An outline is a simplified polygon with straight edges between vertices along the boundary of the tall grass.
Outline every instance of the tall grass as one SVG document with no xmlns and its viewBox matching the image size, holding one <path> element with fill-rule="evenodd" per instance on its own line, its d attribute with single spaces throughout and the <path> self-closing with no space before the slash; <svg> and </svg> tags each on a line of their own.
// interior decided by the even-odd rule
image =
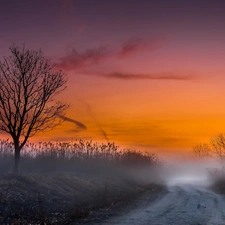
<svg viewBox="0 0 225 225">
<path fill-rule="evenodd" d="M 102 144 L 91 142 L 93 141 L 73 140 L 75 141 L 61 142 L 44 142 L 34 143 L 28 142 L 21 151 L 21 168 L 27 169 L 30 171 L 34 171 L 35 169 L 42 170 L 46 169 L 61 170 L 59 169 L 71 170 L 74 165 L 78 166 L 82 164 L 86 164 L 90 165 L 94 163 L 98 164 L 101 163 L 113 165 L 130 166 L 134 167 L 139 166 L 153 166 L 160 165 L 161 161 L 157 158 L 155 154 L 146 152 L 145 153 L 129 149 L 122 149 L 118 147 L 115 143 Z M 12 142 L 8 140 L 0 140 L 0 162 L 1 160 L 0 169 L 2 171 L 7 171 L 12 167 L 14 154 L 14 147 Z"/>
<path fill-rule="evenodd" d="M 8 140 L 0 140 L 0 224 L 68 224 L 81 218 L 86 218 L 94 212 L 101 208 L 110 208 L 117 204 L 122 203 L 127 204 L 142 194 L 149 190 L 162 190 L 161 186 L 152 184 L 159 176 L 160 172 L 157 171 L 162 162 L 157 158 L 155 154 L 136 151 L 129 149 L 121 149 L 113 143 L 100 144 L 89 141 L 78 140 L 67 142 L 51 142 L 27 143 L 21 152 L 21 175 L 16 175 L 8 173 L 13 167 L 14 161 L 14 148 L 13 143 Z"/>
</svg>

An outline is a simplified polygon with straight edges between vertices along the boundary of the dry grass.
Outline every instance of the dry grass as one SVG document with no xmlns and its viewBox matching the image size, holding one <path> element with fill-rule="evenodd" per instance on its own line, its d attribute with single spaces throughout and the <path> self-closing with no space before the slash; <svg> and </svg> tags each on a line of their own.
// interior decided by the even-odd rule
<svg viewBox="0 0 225 225">
<path fill-rule="evenodd" d="M 113 143 L 101 144 L 91 142 L 85 142 L 81 140 L 77 140 L 72 142 L 39 142 L 38 144 L 28 143 L 21 152 L 21 171 L 37 172 L 50 171 L 68 171 L 74 171 L 74 165 L 76 165 L 76 170 L 88 169 L 88 167 L 96 168 L 99 164 L 116 165 L 131 167 L 141 167 L 145 166 L 149 167 L 161 165 L 162 163 L 156 156 L 155 154 L 146 152 L 146 153 L 136 151 L 128 149 L 121 149 Z M 0 140 L 0 172 L 7 172 L 12 171 L 14 158 L 13 143 L 6 140 Z"/>
<path fill-rule="evenodd" d="M 21 165 L 22 174 L 16 175 L 9 173 L 13 165 L 13 144 L 3 139 L 0 143 L 0 184 L 0 224 L 68 224 L 72 222 L 92 216 L 97 211 L 102 208 L 110 208 L 122 202 L 126 203 L 153 187 L 151 183 L 155 181 L 158 176 L 156 172 L 161 165 L 160 161 L 154 154 L 144 153 L 124 149 L 120 149 L 111 142 L 106 145 L 78 140 L 73 142 L 41 143 L 37 145 L 28 143 L 22 152 Z M 155 186 L 156 192 L 160 186 Z"/>
<path fill-rule="evenodd" d="M 225 194 L 225 170 L 224 168 L 220 169 L 215 168 L 208 170 L 208 177 L 211 183 L 212 183 L 211 188 L 212 190 L 216 191 L 216 192 L 221 194 Z"/>
</svg>

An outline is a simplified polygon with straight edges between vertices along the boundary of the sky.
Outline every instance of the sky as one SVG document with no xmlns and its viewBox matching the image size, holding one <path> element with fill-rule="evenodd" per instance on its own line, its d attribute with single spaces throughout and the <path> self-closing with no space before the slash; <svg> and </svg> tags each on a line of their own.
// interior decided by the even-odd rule
<svg viewBox="0 0 225 225">
<path fill-rule="evenodd" d="M 35 49 L 43 48 L 46 57 L 57 63 L 57 68 L 63 70 L 68 76 L 68 89 L 57 98 L 72 104 L 67 111 L 66 116 L 85 125 L 88 129 L 80 129 L 72 120 L 67 120 L 53 131 L 37 135 L 33 140 L 68 141 L 75 139 L 93 140 L 99 142 L 115 142 L 118 146 L 145 151 L 152 151 L 158 154 L 183 154 L 191 150 L 196 143 L 206 142 L 219 133 L 225 132 L 225 23 L 225 1 L 221 0 L 170 0 L 147 1 L 142 0 L 19 0 L 0 0 L 0 59 L 9 55 L 9 46 L 13 43 L 20 45 L 25 43 L 28 48 Z"/>
</svg>

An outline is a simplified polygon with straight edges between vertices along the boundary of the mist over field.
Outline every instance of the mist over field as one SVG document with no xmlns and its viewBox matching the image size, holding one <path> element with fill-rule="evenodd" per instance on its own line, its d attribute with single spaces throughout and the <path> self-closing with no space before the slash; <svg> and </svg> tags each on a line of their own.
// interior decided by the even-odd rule
<svg viewBox="0 0 225 225">
<path fill-rule="evenodd" d="M 173 203 L 183 211 L 187 211 L 187 217 L 180 218 L 190 221 L 193 216 L 193 204 L 199 209 L 198 220 L 202 214 L 201 210 L 214 199 L 222 204 L 221 199 L 211 191 L 222 192 L 224 185 L 224 172 L 219 159 L 210 157 L 196 157 L 190 152 L 189 157 L 183 158 L 174 157 L 167 161 L 161 159 L 153 153 L 147 153 L 126 149 L 121 149 L 113 143 L 100 144 L 90 141 L 76 140 L 72 142 L 50 142 L 28 143 L 21 153 L 21 174 L 17 175 L 13 173 L 13 163 L 14 159 L 13 144 L 6 140 L 0 140 L 0 192 L 2 197 L 0 204 L 1 222 L 5 224 L 18 221 L 27 222 L 34 224 L 42 222 L 49 224 L 82 224 L 88 221 L 92 224 L 117 224 L 114 219 L 118 220 L 120 225 L 125 224 L 121 221 L 129 221 L 131 215 L 135 222 L 142 221 L 143 225 L 150 220 L 160 225 L 176 216 L 185 215 L 178 213 Z M 160 212 L 164 215 L 161 219 L 157 219 Z M 125 214 L 127 209 L 131 214 Z M 205 194 L 208 198 L 202 198 Z M 119 214 L 118 208 L 122 214 Z"/>
<path fill-rule="evenodd" d="M 225 107 L 224 102 L 225 86 L 225 0 L 190 0 L 186 1 L 172 0 L 149 1 L 145 0 L 59 0 L 55 1 L 37 0 L 2 1 L 0 5 L 0 199 L 0 225 L 158 225 L 225 225 L 225 219 Z"/>
<path fill-rule="evenodd" d="M 92 217 L 96 220 L 95 214 L 101 209 L 105 209 L 122 205 L 128 205 L 140 196 L 149 191 L 153 193 L 157 193 L 164 189 L 164 183 L 161 174 L 162 163 L 156 155 L 151 153 L 143 153 L 126 149 L 121 149 L 113 143 L 101 144 L 79 140 L 71 142 L 41 142 L 37 144 L 32 143 L 28 143 L 21 153 L 21 165 L 20 169 L 21 173 L 18 175 L 13 174 L 13 163 L 14 159 L 13 148 L 13 144 L 6 140 L 0 140 L 0 193 L 2 193 L 3 198 L 0 202 L 2 221 L 3 225 L 5 220 L 9 222 L 24 221 L 33 224 L 44 221 L 48 224 L 59 224 L 72 222 L 87 218 Z M 93 210 L 94 215 L 90 215 Z M 18 219 L 16 215 L 20 215 Z"/>
</svg>

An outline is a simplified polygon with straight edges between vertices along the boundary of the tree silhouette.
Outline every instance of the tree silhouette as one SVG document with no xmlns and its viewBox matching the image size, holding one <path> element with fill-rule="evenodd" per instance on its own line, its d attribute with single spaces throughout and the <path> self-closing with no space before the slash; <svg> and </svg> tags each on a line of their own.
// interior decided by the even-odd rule
<svg viewBox="0 0 225 225">
<path fill-rule="evenodd" d="M 67 79 L 65 74 L 61 71 L 56 71 L 55 68 L 56 64 L 52 63 L 51 60 L 44 57 L 43 50 L 33 50 L 27 49 L 25 46 L 19 47 L 13 44 L 9 49 L 12 54 L 8 57 L 4 57 L 2 61 L 0 61 L 0 130 L 10 135 L 12 138 L 14 144 L 15 154 L 15 159 L 14 172 L 18 173 L 20 168 L 20 154 L 21 150 L 29 138 L 33 136 L 38 132 L 51 130 L 63 121 L 61 117 L 58 117 L 68 108 L 68 104 L 60 102 L 54 102 L 54 97 L 58 94 L 65 90 Z"/>
<path fill-rule="evenodd" d="M 201 158 L 208 157 L 210 156 L 211 150 L 210 146 L 206 143 L 199 143 L 201 144 L 197 144 L 193 147 L 193 151 L 194 155 Z"/>
<path fill-rule="evenodd" d="M 212 147 L 212 153 L 216 155 L 220 158 L 221 164 L 224 165 L 225 159 L 225 134 L 221 133 L 220 134 L 211 139 L 210 143 Z"/>
</svg>

